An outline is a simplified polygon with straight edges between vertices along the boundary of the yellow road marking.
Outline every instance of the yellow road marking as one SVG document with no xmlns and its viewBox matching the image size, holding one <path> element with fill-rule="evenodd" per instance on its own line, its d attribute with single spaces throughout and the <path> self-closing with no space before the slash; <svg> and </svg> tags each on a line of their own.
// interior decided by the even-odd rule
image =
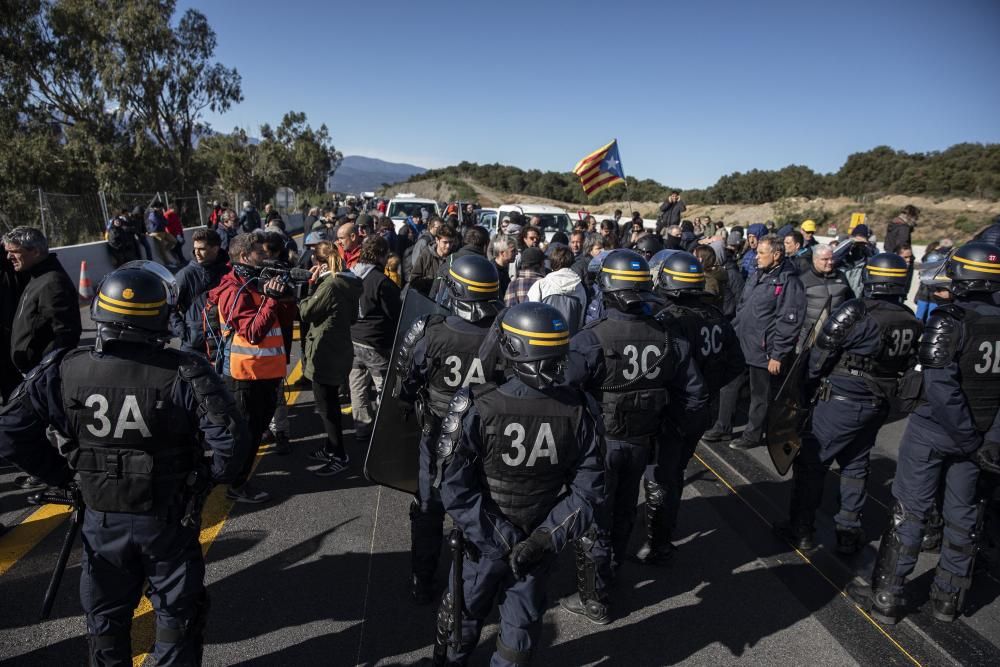
<svg viewBox="0 0 1000 667">
<path fill-rule="evenodd" d="M 794 549 L 795 553 L 837 591 L 840 596 L 846 600 L 860 612 L 866 620 L 909 660 L 918 667 L 923 665 L 901 645 L 872 617 L 866 611 L 856 604 L 847 596 L 846 592 L 842 590 L 831 580 L 809 559 L 807 555 L 798 549 Z M 693 456 L 755 514 L 769 527 L 773 527 L 772 523 L 765 517 L 723 477 L 702 458 L 698 453 Z"/>
<path fill-rule="evenodd" d="M 50 533 L 61 524 L 71 514 L 71 508 L 64 505 L 48 504 L 38 508 L 19 524 L 10 528 L 8 532 L 0 538 L 0 575 L 4 574 Z"/>
<path fill-rule="evenodd" d="M 220 485 L 213 490 L 206 501 L 202 514 L 202 527 L 199 535 L 203 556 L 207 556 L 208 551 L 220 533 L 235 503 L 226 497 L 227 485 Z M 155 639 L 155 615 L 148 597 L 143 596 L 134 612 L 131 633 L 133 652 L 140 646 L 139 652 L 133 655 L 133 667 L 141 667 L 150 655 Z M 293 385 L 302 375 L 302 363 L 300 359 L 286 378 L 286 385 Z M 300 394 L 298 391 L 291 391 L 286 388 L 286 403 L 290 406 L 295 404 Z M 262 449 L 257 455 L 251 476 L 264 455 L 270 453 L 271 449 Z"/>
</svg>

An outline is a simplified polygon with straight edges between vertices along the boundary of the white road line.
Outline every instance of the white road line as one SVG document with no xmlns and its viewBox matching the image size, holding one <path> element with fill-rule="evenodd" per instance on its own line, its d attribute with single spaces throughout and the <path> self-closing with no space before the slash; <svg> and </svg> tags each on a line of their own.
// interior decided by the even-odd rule
<svg viewBox="0 0 1000 667">
<path fill-rule="evenodd" d="M 360 665 L 364 639 L 364 634 L 372 575 L 372 571 L 375 539 L 381 498 L 383 487 L 379 485 L 370 543 L 368 568 L 361 623 L 359 642 L 355 665 Z"/>
</svg>

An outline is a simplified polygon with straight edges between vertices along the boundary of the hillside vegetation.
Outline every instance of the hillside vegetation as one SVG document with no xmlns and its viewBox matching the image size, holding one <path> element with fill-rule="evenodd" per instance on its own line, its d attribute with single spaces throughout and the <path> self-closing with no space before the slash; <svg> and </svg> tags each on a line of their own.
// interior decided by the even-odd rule
<svg viewBox="0 0 1000 667">
<path fill-rule="evenodd" d="M 706 203 L 688 203 L 686 218 L 709 215 L 715 220 L 744 225 L 772 220 L 779 224 L 789 223 L 796 224 L 805 219 L 814 219 L 824 233 L 832 226 L 844 232 L 853 212 L 866 212 L 867 221 L 879 238 L 884 237 L 886 224 L 907 204 L 913 204 L 921 210 L 920 222 L 914 233 L 915 241 L 924 243 L 946 237 L 961 241 L 969 238 L 1000 214 L 1000 202 L 979 199 L 955 198 L 937 200 L 926 197 L 895 195 L 888 195 L 859 201 L 848 197 L 790 197 L 760 204 Z M 402 191 L 439 201 L 478 201 L 482 206 L 491 207 L 514 203 L 530 203 L 560 206 L 575 215 L 577 211 L 586 210 L 599 217 L 611 215 L 619 207 L 628 215 L 630 210 L 638 211 L 647 219 L 657 217 L 661 201 L 634 201 L 612 200 L 596 206 L 585 206 L 573 201 L 560 200 L 514 192 L 507 192 L 488 187 L 472 179 L 448 176 L 413 180 L 383 189 L 379 193 L 390 197 Z M 622 194 L 624 189 L 618 189 L 615 194 Z"/>
<path fill-rule="evenodd" d="M 964 143 L 939 152 L 909 153 L 882 146 L 849 156 L 837 173 L 820 174 L 805 166 L 791 165 L 778 170 L 753 170 L 725 175 L 709 188 L 682 191 L 691 218 L 702 214 L 740 224 L 773 220 L 780 224 L 811 218 L 824 228 L 835 224 L 844 228 L 852 212 L 865 212 L 876 233 L 883 234 L 885 225 L 908 202 L 922 209 L 921 224 L 914 233 L 916 238 L 929 241 L 946 235 L 961 239 L 970 237 L 1000 212 L 1000 145 Z M 521 201 L 559 205 L 570 210 L 586 209 L 607 214 L 617 208 L 630 209 L 625 197 L 646 217 L 655 217 L 659 205 L 673 189 L 650 179 L 639 180 L 628 176 L 628 190 L 619 186 L 600 192 L 588 200 L 574 174 L 522 169 L 508 165 L 465 163 L 412 176 L 409 181 L 383 190 L 390 194 L 403 190 L 440 200 L 478 200 L 484 205 Z"/>
</svg>

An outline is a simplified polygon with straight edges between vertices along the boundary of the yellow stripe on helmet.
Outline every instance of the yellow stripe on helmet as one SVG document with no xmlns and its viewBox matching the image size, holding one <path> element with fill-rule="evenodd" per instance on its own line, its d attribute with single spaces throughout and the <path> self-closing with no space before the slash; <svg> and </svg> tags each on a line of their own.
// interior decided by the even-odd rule
<svg viewBox="0 0 1000 667">
<path fill-rule="evenodd" d="M 144 303 L 118 300 L 101 293 L 98 297 L 102 300 L 115 305 L 131 308 L 158 308 L 166 303 L 166 300 L 155 302 Z"/>
<path fill-rule="evenodd" d="M 993 273 L 1000 274 L 1000 264 L 981 262 L 952 255 L 952 259 L 969 266 L 974 269 L 989 273 Z"/>
<path fill-rule="evenodd" d="M 522 336 L 550 339 L 564 338 L 568 340 L 569 336 L 569 332 L 557 332 L 551 333 L 539 332 L 535 332 L 519 329 L 509 325 L 506 323 L 502 323 L 501 325 L 503 329 Z"/>
<path fill-rule="evenodd" d="M 479 282 L 470 280 L 461 276 L 450 269 L 449 270 L 450 276 L 467 285 L 475 287 L 494 289 L 494 290 L 499 288 L 499 283 L 495 281 L 493 282 Z"/>
</svg>

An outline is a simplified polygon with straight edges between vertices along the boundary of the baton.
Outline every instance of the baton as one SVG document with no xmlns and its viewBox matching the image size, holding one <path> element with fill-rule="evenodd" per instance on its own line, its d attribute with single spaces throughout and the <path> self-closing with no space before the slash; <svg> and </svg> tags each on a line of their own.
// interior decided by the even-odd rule
<svg viewBox="0 0 1000 667">
<path fill-rule="evenodd" d="M 40 620 L 46 620 L 50 617 L 52 608 L 76 538 L 80 528 L 83 506 L 72 492 L 67 495 L 51 491 L 45 491 L 28 497 L 28 502 L 33 505 L 58 504 L 71 506 L 73 510 L 70 520 L 70 525 L 66 533 L 56 564 L 45 593 L 41 609 Z"/>
<path fill-rule="evenodd" d="M 452 643 L 456 650 L 461 649 L 462 635 L 461 625 L 464 603 L 464 590 L 462 573 L 464 552 L 464 539 L 461 531 L 456 528 L 451 531 L 448 542 L 452 552 L 452 600 L 453 604 L 452 615 L 453 622 Z"/>
</svg>

